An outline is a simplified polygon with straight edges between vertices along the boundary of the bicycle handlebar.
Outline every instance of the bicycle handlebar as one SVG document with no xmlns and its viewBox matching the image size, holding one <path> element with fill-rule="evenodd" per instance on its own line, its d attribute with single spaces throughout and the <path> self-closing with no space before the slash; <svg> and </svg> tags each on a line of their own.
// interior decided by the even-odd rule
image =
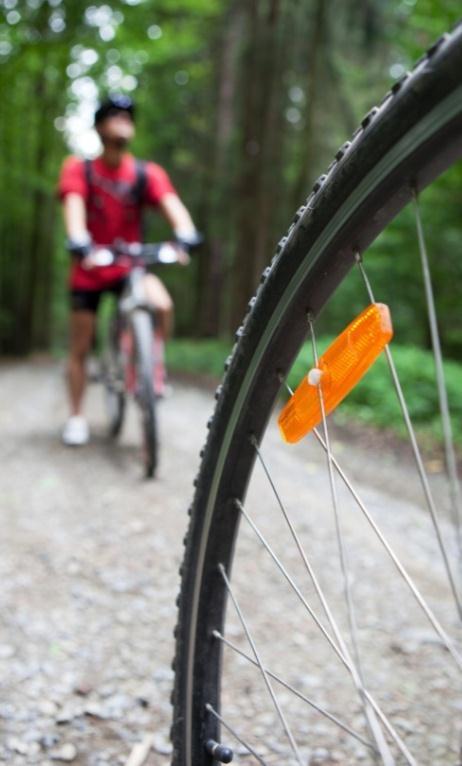
<svg viewBox="0 0 462 766">
<path fill-rule="evenodd" d="M 166 241 L 158 243 L 134 243 L 118 242 L 110 246 L 106 246 L 100 245 L 93 247 L 87 258 L 89 258 L 92 266 L 106 266 L 111 265 L 120 259 L 128 258 L 138 261 L 144 265 L 148 265 L 182 263 L 186 262 L 188 255 L 184 249 L 178 243 Z"/>
</svg>

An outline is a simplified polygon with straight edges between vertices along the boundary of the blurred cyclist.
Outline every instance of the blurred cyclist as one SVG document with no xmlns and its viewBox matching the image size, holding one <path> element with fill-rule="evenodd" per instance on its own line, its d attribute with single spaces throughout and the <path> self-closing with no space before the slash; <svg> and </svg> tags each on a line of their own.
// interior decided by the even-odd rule
<svg viewBox="0 0 462 766">
<path fill-rule="evenodd" d="M 68 248 L 72 257 L 70 277 L 70 350 L 68 364 L 68 387 L 72 414 L 65 425 L 62 436 L 66 445 L 83 445 L 89 440 L 89 426 L 82 413 L 82 404 L 86 381 L 86 360 L 91 348 L 95 332 L 96 314 L 102 293 L 106 291 L 120 294 L 129 266 L 118 264 L 99 266 L 92 263 L 92 245 L 111 245 L 120 240 L 127 242 L 140 242 L 142 238 L 141 225 L 142 208 L 147 205 L 158 208 L 171 226 L 177 241 L 186 251 L 198 241 L 198 235 L 190 215 L 178 196 L 166 172 L 158 164 L 137 161 L 126 149 L 135 134 L 134 117 L 135 109 L 132 100 L 124 95 L 112 95 L 100 105 L 95 114 L 94 124 L 102 143 L 102 153 L 92 162 L 71 156 L 64 161 L 59 182 L 59 193 L 62 201 Z M 145 293 L 157 316 L 157 325 L 164 338 L 168 336 L 172 322 L 173 306 L 171 298 L 164 285 L 155 275 L 145 275 Z"/>
</svg>

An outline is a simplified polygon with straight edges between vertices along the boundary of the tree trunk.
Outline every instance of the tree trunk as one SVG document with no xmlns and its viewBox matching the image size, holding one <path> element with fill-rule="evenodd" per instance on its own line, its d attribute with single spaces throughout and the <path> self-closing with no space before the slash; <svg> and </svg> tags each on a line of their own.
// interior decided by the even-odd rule
<svg viewBox="0 0 462 766">
<path fill-rule="evenodd" d="M 47 215 L 50 208 L 49 195 L 44 189 L 39 186 L 32 191 L 32 213 L 29 244 L 27 256 L 29 265 L 25 289 L 23 294 L 25 323 L 24 329 L 26 352 L 37 346 L 38 337 L 48 337 L 50 317 L 49 306 L 39 299 L 46 291 L 44 283 L 50 279 L 49 264 L 51 260 L 53 248 L 52 229 Z M 34 91 L 39 102 L 44 105 L 38 126 L 39 134 L 35 157 L 34 174 L 38 182 L 45 181 L 45 174 L 49 152 L 50 121 L 48 111 L 46 107 L 46 84 L 45 67 L 35 79 Z"/>
<path fill-rule="evenodd" d="M 314 181 L 313 162 L 315 151 L 315 130 L 314 121 L 318 106 L 321 58 L 326 46 L 326 28 L 327 6 L 325 0 L 316 0 L 313 17 L 313 24 L 308 49 L 307 72 L 307 88 L 306 92 L 307 106 L 305 112 L 305 128 L 302 134 L 302 150 L 300 160 L 300 169 L 294 187 L 294 209 L 301 205 L 308 195 L 309 188 Z"/>
<path fill-rule="evenodd" d="M 229 209 L 231 204 L 229 194 L 231 169 L 230 164 L 230 147 L 235 121 L 235 111 L 237 60 L 243 30 L 244 12 L 242 0 L 231 0 L 220 39 L 221 60 L 217 85 L 217 108 L 214 151 L 211 174 L 207 176 L 207 195 L 204 218 L 206 223 L 207 239 L 205 251 L 199 263 L 198 284 L 197 326 L 200 336 L 218 337 L 223 326 L 223 295 L 225 279 L 225 267 L 226 246 L 231 234 Z"/>
<path fill-rule="evenodd" d="M 271 255 L 268 245 L 278 183 L 277 160 L 280 84 L 282 78 L 280 33 L 281 27 L 280 0 L 272 0 L 266 4 L 261 0 L 253 0 L 247 5 L 249 34 L 242 75 L 244 94 L 244 114 L 238 187 L 237 242 L 234 264 L 230 326 L 235 330 L 244 315 L 247 302 L 255 290 L 261 270 Z"/>
</svg>

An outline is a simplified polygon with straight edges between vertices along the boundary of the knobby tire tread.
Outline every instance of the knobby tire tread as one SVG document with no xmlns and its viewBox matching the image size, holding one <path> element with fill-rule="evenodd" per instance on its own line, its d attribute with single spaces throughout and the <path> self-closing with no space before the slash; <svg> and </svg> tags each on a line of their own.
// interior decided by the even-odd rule
<svg viewBox="0 0 462 766">
<path fill-rule="evenodd" d="M 115 417 L 109 417 L 109 435 L 111 439 L 116 439 L 120 434 L 124 423 L 126 399 L 125 392 L 121 391 L 113 390 L 111 378 L 115 369 L 120 367 L 119 356 L 120 352 L 119 347 L 118 318 L 114 318 L 109 329 L 109 337 L 105 363 L 105 385 L 107 397 L 114 397 L 116 404 L 116 412 Z M 122 378 L 123 372 L 120 373 Z"/>
</svg>

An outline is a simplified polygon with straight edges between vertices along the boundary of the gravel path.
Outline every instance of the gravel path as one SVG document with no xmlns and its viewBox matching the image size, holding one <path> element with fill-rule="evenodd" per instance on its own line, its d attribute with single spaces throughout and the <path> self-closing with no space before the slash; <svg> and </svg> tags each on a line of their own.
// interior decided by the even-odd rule
<svg viewBox="0 0 462 766">
<path fill-rule="evenodd" d="M 154 749 L 148 764 L 168 764 L 172 641 L 180 551 L 186 523 L 185 511 L 210 408 L 210 395 L 194 389 L 181 388 L 162 407 L 162 433 L 165 446 L 158 481 L 142 481 L 137 449 L 138 429 L 137 412 L 131 412 L 121 443 L 113 446 L 105 442 L 99 386 L 89 388 L 88 408 L 93 428 L 92 445 L 76 450 L 63 448 L 57 438 L 66 413 L 61 369 L 47 364 L 0 367 L 1 380 L 0 509 L 2 521 L 0 560 L 0 636 L 0 762 L 46 764 L 52 758 L 90 766 L 125 763 L 128 753 L 146 731 L 155 731 Z"/>
<path fill-rule="evenodd" d="M 0 366 L 0 512 L 3 526 L 0 544 L 0 763 L 49 765 L 67 762 L 84 766 L 125 765 L 134 745 L 148 732 L 155 737 L 146 766 L 166 766 L 170 760 L 169 740 L 172 639 L 180 557 L 192 482 L 212 405 L 212 394 L 179 383 L 161 408 L 162 460 L 158 480 L 146 483 L 140 479 L 137 412 L 131 411 L 120 444 L 111 446 L 105 439 L 99 386 L 89 389 L 88 406 L 94 438 L 87 448 L 72 450 L 60 446 L 59 429 L 66 415 L 61 367 L 52 363 L 6 365 Z M 355 588 L 361 599 L 360 640 L 373 648 L 365 672 L 378 665 L 380 682 L 375 690 L 398 717 L 400 734 L 418 742 L 421 764 L 456 766 L 460 734 L 460 685 L 445 650 L 433 639 L 426 622 L 417 615 L 416 627 L 409 629 L 406 620 L 416 610 L 401 585 L 394 582 L 386 556 L 376 553 L 366 526 L 358 523 L 358 513 L 349 508 L 344 519 L 351 557 L 357 565 Z M 335 441 L 336 454 L 346 462 L 350 474 L 360 480 L 366 501 L 418 579 L 427 586 L 428 597 L 447 627 L 454 628 L 453 607 L 442 585 L 441 569 L 429 526 L 418 505 L 419 485 L 410 480 L 408 463 L 391 455 L 374 456 L 366 449 Z M 344 712 L 351 723 L 361 727 L 359 705 L 349 703 L 351 688 L 336 666 L 320 679 L 328 649 L 312 651 L 302 672 L 291 663 L 295 652 L 312 634 L 301 629 L 296 607 L 278 583 L 269 608 L 264 587 L 249 588 L 242 596 L 244 609 L 253 614 L 257 635 L 272 632 L 266 661 L 328 705 Z M 309 547 L 316 533 L 314 562 L 322 576 L 336 567 L 334 535 L 328 514 L 329 490 L 321 476 L 323 456 L 311 443 L 289 453 L 271 428 L 264 450 Z M 330 727 L 294 710 L 301 736 L 309 743 L 303 750 L 306 764 L 341 764 L 370 762 L 362 745 L 330 747 Z M 244 715 L 265 741 L 269 764 L 287 764 L 288 757 L 275 740 L 274 718 L 263 711 L 259 689 L 244 672 L 231 689 L 243 698 Z M 275 541 L 287 563 L 296 568 L 296 556 L 285 549 L 283 529 L 273 513 L 274 502 L 261 474 L 249 495 L 248 505 L 264 532 Z M 251 535 L 243 534 L 235 582 L 253 582 L 256 572 L 266 572 L 267 552 L 255 552 Z M 399 669 L 390 686 L 384 684 L 389 657 L 398 658 Z M 452 712 L 433 726 L 435 714 L 444 698 Z M 333 603 L 341 601 L 341 587 L 325 585 Z M 416 682 L 413 672 L 419 662 L 426 668 L 423 681 Z M 419 725 L 410 714 L 408 698 L 417 702 Z M 243 646 L 242 630 L 235 620 L 230 631 Z M 387 605 L 397 595 L 398 605 L 391 612 Z M 269 569 L 264 584 L 275 579 Z M 372 573 L 384 589 L 379 594 Z M 285 652 L 279 646 L 289 636 Z"/>
</svg>

